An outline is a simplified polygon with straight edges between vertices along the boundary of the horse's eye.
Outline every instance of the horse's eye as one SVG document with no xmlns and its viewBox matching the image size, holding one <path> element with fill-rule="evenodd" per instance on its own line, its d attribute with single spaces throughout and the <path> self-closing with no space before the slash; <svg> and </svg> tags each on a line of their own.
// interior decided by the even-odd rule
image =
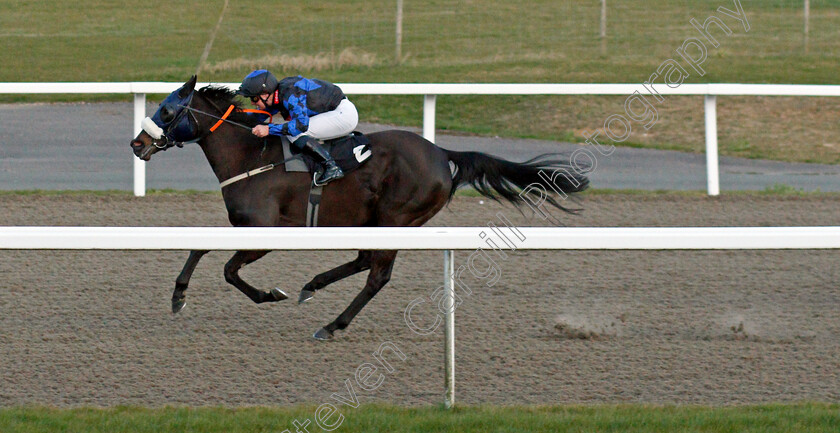
<svg viewBox="0 0 840 433">
<path fill-rule="evenodd" d="M 176 113 L 171 105 L 164 105 L 161 109 L 160 117 L 161 121 L 165 124 L 169 124 L 174 120 Z"/>
</svg>

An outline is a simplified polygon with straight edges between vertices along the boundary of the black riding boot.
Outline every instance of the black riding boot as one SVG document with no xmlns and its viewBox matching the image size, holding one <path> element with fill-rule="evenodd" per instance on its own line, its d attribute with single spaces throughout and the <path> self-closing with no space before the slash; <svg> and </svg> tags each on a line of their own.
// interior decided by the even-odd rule
<svg viewBox="0 0 840 433">
<path fill-rule="evenodd" d="M 331 181 L 345 177 L 344 173 L 332 157 L 320 144 L 317 140 L 309 136 L 303 136 L 296 140 L 295 144 L 300 148 L 307 151 L 318 158 L 323 164 L 325 168 L 322 174 L 315 179 L 316 185 L 323 185 Z"/>
</svg>

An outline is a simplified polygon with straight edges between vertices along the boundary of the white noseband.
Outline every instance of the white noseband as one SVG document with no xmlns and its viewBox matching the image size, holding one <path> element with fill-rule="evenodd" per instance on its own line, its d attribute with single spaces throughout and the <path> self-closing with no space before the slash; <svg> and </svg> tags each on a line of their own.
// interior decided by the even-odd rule
<svg viewBox="0 0 840 433">
<path fill-rule="evenodd" d="M 141 126 L 144 131 L 158 141 L 163 135 L 164 130 L 154 123 L 150 117 L 146 117 L 141 123 Z"/>
</svg>

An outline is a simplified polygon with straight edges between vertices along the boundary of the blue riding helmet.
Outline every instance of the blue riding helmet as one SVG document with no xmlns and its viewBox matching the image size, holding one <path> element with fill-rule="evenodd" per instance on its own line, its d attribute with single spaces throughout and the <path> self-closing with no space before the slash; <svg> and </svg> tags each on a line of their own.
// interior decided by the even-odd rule
<svg viewBox="0 0 840 433">
<path fill-rule="evenodd" d="M 270 72 L 264 69 L 260 69 L 252 72 L 245 77 L 236 93 L 246 97 L 253 97 L 258 96 L 262 93 L 270 93 L 276 90 L 279 82 L 275 76 Z"/>
</svg>

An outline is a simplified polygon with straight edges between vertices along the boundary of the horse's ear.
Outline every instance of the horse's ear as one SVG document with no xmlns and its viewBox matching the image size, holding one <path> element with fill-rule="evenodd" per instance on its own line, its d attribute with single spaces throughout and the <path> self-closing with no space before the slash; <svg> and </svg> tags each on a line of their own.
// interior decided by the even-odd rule
<svg viewBox="0 0 840 433">
<path fill-rule="evenodd" d="M 179 97 L 184 98 L 194 91 L 197 80 L 197 75 L 193 75 L 184 85 L 179 92 Z"/>
</svg>

